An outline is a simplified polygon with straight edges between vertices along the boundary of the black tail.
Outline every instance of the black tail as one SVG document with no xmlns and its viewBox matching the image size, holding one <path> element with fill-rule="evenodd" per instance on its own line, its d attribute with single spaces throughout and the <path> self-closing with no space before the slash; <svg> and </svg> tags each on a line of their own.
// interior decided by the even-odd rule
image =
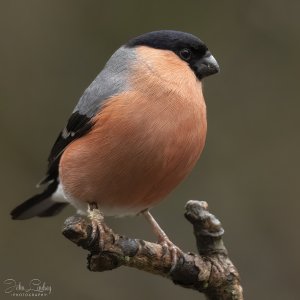
<svg viewBox="0 0 300 300">
<path fill-rule="evenodd" d="M 41 193 L 34 196 L 30 198 L 15 208 L 11 212 L 12 219 L 23 220 L 31 218 L 35 216 L 46 217 L 55 215 L 61 211 L 68 203 L 63 203 L 55 202 L 51 199 L 51 195 L 56 191 L 58 184 L 57 180 L 49 184 L 45 190 Z"/>
</svg>

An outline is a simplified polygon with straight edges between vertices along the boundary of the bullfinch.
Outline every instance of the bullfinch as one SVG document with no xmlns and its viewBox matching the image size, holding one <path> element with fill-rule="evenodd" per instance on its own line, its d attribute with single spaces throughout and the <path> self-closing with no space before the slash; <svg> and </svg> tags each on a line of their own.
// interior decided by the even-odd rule
<svg viewBox="0 0 300 300">
<path fill-rule="evenodd" d="M 202 79 L 219 71 L 219 65 L 207 47 L 200 39 L 189 33 L 169 30 L 162 30 L 144 34 L 132 39 L 118 49 L 110 58 L 103 69 L 83 94 L 53 146 L 48 159 L 48 167 L 46 175 L 40 184 L 45 186 L 44 190 L 15 208 L 11 213 L 13 219 L 22 220 L 31 218 L 35 216 L 46 217 L 55 215 L 70 203 L 80 212 L 86 214 L 89 210 L 89 204 L 94 204 L 104 215 L 113 216 L 134 215 L 142 213 L 150 223 L 158 237 L 159 242 L 166 242 L 170 245 L 170 241 L 151 215 L 149 210 L 164 198 L 190 173 L 199 158 L 205 143 L 207 125 L 206 116 L 206 107 L 202 90 Z"/>
</svg>

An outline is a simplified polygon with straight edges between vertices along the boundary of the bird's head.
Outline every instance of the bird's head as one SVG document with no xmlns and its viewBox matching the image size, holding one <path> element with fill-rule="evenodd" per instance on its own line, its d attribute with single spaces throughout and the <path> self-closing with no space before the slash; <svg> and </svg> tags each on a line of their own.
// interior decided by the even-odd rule
<svg viewBox="0 0 300 300">
<path fill-rule="evenodd" d="M 155 31 L 143 34 L 130 40 L 125 46 L 129 48 L 133 48 L 141 46 L 146 46 L 157 49 L 172 51 L 183 61 L 187 63 L 199 80 L 201 80 L 205 77 L 218 73 L 220 70 L 219 66 L 216 60 L 208 49 L 208 48 L 200 39 L 193 35 L 188 33 L 170 30 L 163 30 L 159 31 Z"/>
</svg>

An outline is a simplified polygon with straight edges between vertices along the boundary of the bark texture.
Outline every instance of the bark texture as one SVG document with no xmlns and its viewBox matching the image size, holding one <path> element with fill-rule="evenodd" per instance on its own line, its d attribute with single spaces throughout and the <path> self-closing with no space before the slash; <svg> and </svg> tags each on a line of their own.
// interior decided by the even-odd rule
<svg viewBox="0 0 300 300">
<path fill-rule="evenodd" d="M 177 262 L 175 266 L 172 266 L 172 255 L 167 247 L 159 244 L 138 239 L 129 238 L 115 233 L 105 224 L 103 216 L 97 219 L 102 230 L 96 230 L 91 221 L 81 216 L 72 216 L 67 219 L 64 224 L 63 231 L 64 236 L 79 246 L 89 251 L 88 260 L 88 269 L 95 272 L 100 272 L 114 269 L 122 266 L 133 267 L 151 273 L 163 276 L 171 280 L 176 284 L 186 288 L 190 288 L 205 294 L 208 299 L 235 300 L 243 300 L 242 288 L 239 275 L 237 270 L 229 258 L 228 253 L 224 245 L 222 238 L 224 231 L 219 220 L 209 212 L 207 203 L 202 201 L 189 200 L 186 205 L 185 217 L 193 226 L 199 254 L 189 253 L 184 253 L 182 250 L 177 252 Z"/>
</svg>

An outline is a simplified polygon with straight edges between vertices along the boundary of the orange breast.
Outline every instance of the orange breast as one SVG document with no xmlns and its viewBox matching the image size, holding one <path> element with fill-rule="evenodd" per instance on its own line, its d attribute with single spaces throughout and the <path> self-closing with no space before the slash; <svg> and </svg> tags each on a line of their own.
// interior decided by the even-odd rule
<svg viewBox="0 0 300 300">
<path fill-rule="evenodd" d="M 178 59 L 175 54 L 167 51 L 154 50 L 146 47 L 142 47 L 139 51 L 139 58 L 131 80 L 131 88 L 128 92 L 112 97 L 94 119 L 95 125 L 89 133 L 70 144 L 62 155 L 60 166 L 60 178 L 65 191 L 68 196 L 77 200 L 87 202 L 97 202 L 104 213 L 109 215 L 122 214 L 134 214 L 156 204 L 175 188 L 193 168 L 204 146 L 206 133 L 206 111 L 200 82 L 195 77 L 186 64 Z M 164 60 L 160 55 L 165 55 Z"/>
</svg>

